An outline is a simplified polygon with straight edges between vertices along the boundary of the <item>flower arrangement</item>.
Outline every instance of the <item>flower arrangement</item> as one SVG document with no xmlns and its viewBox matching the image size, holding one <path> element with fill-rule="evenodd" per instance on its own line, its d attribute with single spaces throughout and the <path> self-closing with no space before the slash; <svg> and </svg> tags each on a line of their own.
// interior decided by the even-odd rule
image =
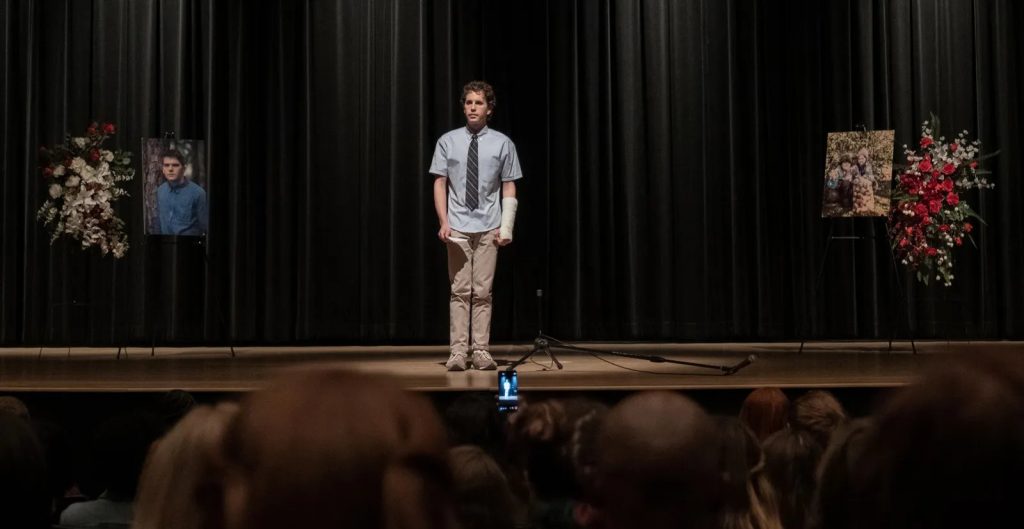
<svg viewBox="0 0 1024 529">
<path fill-rule="evenodd" d="M 48 191 L 47 199 L 37 213 L 37 217 L 49 231 L 51 244 L 63 235 L 79 241 L 82 248 L 98 247 L 104 256 L 110 252 L 117 258 L 123 257 L 129 247 L 124 222 L 113 209 L 113 202 L 129 194 L 120 184 L 131 180 L 134 175 L 129 152 L 103 149 L 103 143 L 116 132 L 115 124 L 94 122 L 87 129 L 85 137 L 70 138 L 64 144 L 40 149 L 40 169 Z"/>
<path fill-rule="evenodd" d="M 979 169 L 979 161 L 999 153 L 980 156 L 981 143 L 977 140 L 970 141 L 966 130 L 961 132 L 949 143 L 944 136 L 938 136 L 938 121 L 934 116 L 922 124 L 918 149 L 904 147 L 908 164 L 898 176 L 888 220 L 890 239 L 895 255 L 903 265 L 916 272 L 917 279 L 927 285 L 932 278 L 950 287 L 954 278 L 952 249 L 962 245 L 965 238 L 974 242 L 970 235 L 974 228 L 971 218 L 984 225 L 983 219 L 960 197 L 962 192 L 972 189 L 990 189 L 994 187 L 983 175 L 988 172 Z"/>
</svg>

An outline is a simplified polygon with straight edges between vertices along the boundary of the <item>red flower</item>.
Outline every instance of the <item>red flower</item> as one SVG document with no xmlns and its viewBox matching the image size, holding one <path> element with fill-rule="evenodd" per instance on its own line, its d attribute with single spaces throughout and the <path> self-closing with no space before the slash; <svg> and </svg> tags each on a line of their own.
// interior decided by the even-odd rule
<svg viewBox="0 0 1024 529">
<path fill-rule="evenodd" d="M 100 154 L 98 149 L 92 149 L 90 152 L 90 159 L 93 161 L 98 161 L 100 158 Z"/>
<path fill-rule="evenodd" d="M 921 222 L 924 225 L 928 225 L 932 224 L 932 220 L 931 217 L 927 217 L 927 216 L 923 218 Z"/>
<path fill-rule="evenodd" d="M 978 165 L 978 163 L 975 159 L 974 161 L 971 161 L 969 165 L 971 169 L 976 169 Z"/>
<path fill-rule="evenodd" d="M 939 226 L 939 230 L 942 232 L 948 232 L 949 228 L 949 225 L 945 224 L 943 224 Z"/>
<path fill-rule="evenodd" d="M 962 239 L 959 237 L 955 237 L 954 240 L 955 244 L 958 246 L 962 245 Z"/>
<path fill-rule="evenodd" d="M 900 248 L 901 247 L 905 247 L 909 244 L 909 240 L 905 238 L 902 238 L 899 243 Z"/>
<path fill-rule="evenodd" d="M 923 172 L 927 172 L 932 170 L 932 164 L 929 158 L 927 157 L 918 163 L 918 169 Z"/>
<path fill-rule="evenodd" d="M 97 129 L 94 123 L 93 125 L 92 125 L 90 125 L 87 129 L 87 133 L 90 137 L 91 136 L 97 135 Z"/>
<path fill-rule="evenodd" d="M 937 252 L 936 248 L 928 247 L 926 251 L 928 256 L 934 256 L 938 253 Z"/>
<path fill-rule="evenodd" d="M 42 173 L 43 171 L 43 175 L 48 177 L 52 176 L 53 172 L 52 168 L 48 166 L 44 168 L 43 167 Z"/>
<path fill-rule="evenodd" d="M 931 137 L 925 136 L 920 140 L 920 144 L 921 148 L 926 148 L 934 143 Z"/>
<path fill-rule="evenodd" d="M 949 175 L 955 172 L 956 168 L 953 163 L 946 163 L 943 168 L 942 171 L 944 174 Z"/>
<path fill-rule="evenodd" d="M 945 179 L 942 186 L 944 191 L 949 192 L 950 192 L 954 189 L 954 184 L 952 179 Z"/>
<path fill-rule="evenodd" d="M 106 134 L 110 135 L 115 133 L 116 131 L 116 126 L 112 123 L 105 123 L 102 127 L 104 134 Z"/>
<path fill-rule="evenodd" d="M 972 224 L 968 222 L 964 222 L 963 229 L 965 233 L 969 233 L 972 232 L 973 228 Z"/>
<path fill-rule="evenodd" d="M 954 206 L 955 206 L 959 203 L 959 199 L 958 194 L 950 192 L 946 197 L 946 201 L 949 205 Z"/>
<path fill-rule="evenodd" d="M 923 204 L 919 203 L 914 207 L 915 214 L 919 217 L 928 217 L 928 207 Z"/>
<path fill-rule="evenodd" d="M 952 143 L 950 146 L 950 151 L 955 153 L 957 150 L 959 145 L 956 143 Z"/>
<path fill-rule="evenodd" d="M 937 213 L 942 209 L 942 205 L 940 200 L 930 200 L 929 203 L 929 209 L 931 213 Z"/>
</svg>

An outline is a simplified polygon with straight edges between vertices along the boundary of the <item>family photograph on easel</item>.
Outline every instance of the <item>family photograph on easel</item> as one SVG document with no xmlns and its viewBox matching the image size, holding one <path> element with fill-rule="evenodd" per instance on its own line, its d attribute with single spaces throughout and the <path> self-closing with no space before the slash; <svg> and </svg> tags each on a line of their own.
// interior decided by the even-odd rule
<svg viewBox="0 0 1024 529">
<path fill-rule="evenodd" d="M 828 133 L 822 212 L 822 218 L 841 217 L 884 217 L 889 213 L 891 190 L 895 130 L 865 131 L 833 132 Z"/>
</svg>

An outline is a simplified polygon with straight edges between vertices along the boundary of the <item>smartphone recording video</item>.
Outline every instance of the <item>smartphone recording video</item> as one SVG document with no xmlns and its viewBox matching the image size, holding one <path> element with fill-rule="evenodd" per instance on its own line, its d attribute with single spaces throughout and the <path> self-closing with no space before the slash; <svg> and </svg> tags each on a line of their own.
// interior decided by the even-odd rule
<svg viewBox="0 0 1024 529">
<path fill-rule="evenodd" d="M 508 371 L 507 370 L 498 371 L 498 392 L 497 397 L 498 411 L 504 413 L 515 411 L 518 407 L 518 376 L 515 370 Z"/>
</svg>

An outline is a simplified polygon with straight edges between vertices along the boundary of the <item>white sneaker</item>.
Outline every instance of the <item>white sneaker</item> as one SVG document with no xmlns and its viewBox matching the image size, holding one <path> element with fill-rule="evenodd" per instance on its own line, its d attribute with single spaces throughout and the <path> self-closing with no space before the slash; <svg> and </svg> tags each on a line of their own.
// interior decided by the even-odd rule
<svg viewBox="0 0 1024 529">
<path fill-rule="evenodd" d="M 478 350 L 472 353 L 472 363 L 475 368 L 479 370 L 496 370 L 496 363 L 487 351 Z"/>
<path fill-rule="evenodd" d="M 464 371 L 467 366 L 466 361 L 468 356 L 464 353 L 452 353 L 445 365 L 448 371 Z"/>
</svg>

